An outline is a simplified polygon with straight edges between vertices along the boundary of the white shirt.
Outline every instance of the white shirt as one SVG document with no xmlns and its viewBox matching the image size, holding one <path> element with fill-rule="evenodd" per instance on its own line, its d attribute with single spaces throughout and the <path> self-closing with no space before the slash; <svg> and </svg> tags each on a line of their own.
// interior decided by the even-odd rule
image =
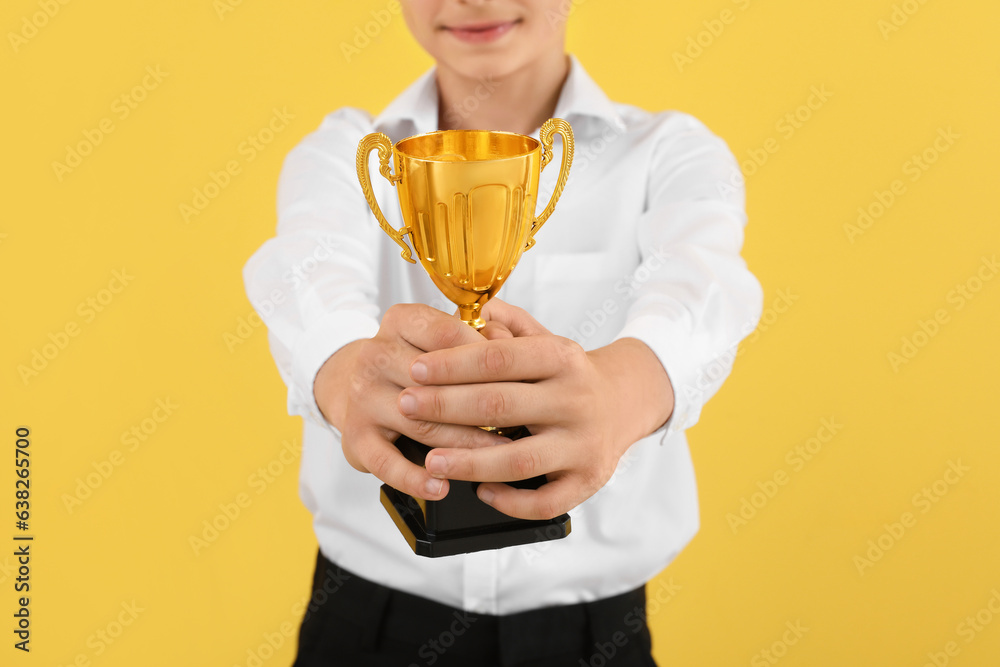
<svg viewBox="0 0 1000 667">
<path fill-rule="evenodd" d="M 679 112 L 652 113 L 610 101 L 574 58 L 554 115 L 572 124 L 577 150 L 567 186 L 553 214 L 498 296 L 526 309 L 548 329 L 594 350 L 624 336 L 639 339 L 652 349 L 668 373 L 677 396 L 673 414 L 663 428 L 633 445 L 606 486 L 571 512 L 572 534 L 561 540 L 437 559 L 414 556 L 379 501 L 379 479 L 354 469 L 344 460 L 338 432 L 323 421 L 312 395 L 313 380 L 322 363 L 346 343 L 377 334 L 381 313 L 396 302 L 425 302 L 452 314 L 456 308 L 440 294 L 420 265 L 403 262 L 397 245 L 380 230 L 364 199 L 356 176 L 355 157 L 360 138 L 373 131 L 385 132 L 393 141 L 438 129 L 438 97 L 433 69 L 419 79 L 375 118 L 354 107 L 333 112 L 288 155 L 279 182 L 277 236 L 265 242 L 243 270 L 249 298 L 267 325 L 273 355 L 288 390 L 288 412 L 305 417 L 300 494 L 311 514 L 321 550 L 331 560 L 373 581 L 476 613 L 508 614 L 549 605 L 578 603 L 615 595 L 642 585 L 669 564 L 698 531 L 699 523 L 696 483 L 685 434 L 730 371 L 738 342 L 755 328 L 762 306 L 761 288 L 740 257 L 745 221 L 743 180 L 728 146 L 693 117 Z M 392 227 L 402 227 L 396 191 L 372 168 L 374 191 Z M 539 212 L 553 189 L 560 157 L 558 141 L 555 158 L 542 175 Z"/>
</svg>

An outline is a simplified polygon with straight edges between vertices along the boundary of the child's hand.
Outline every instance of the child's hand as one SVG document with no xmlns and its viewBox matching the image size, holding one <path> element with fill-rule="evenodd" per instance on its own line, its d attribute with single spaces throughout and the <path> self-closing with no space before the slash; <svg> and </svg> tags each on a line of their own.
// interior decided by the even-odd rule
<svg viewBox="0 0 1000 667">
<path fill-rule="evenodd" d="M 427 455 L 426 466 L 434 477 L 491 482 L 519 480 L 546 473 L 549 483 L 537 490 L 520 490 L 501 483 L 481 483 L 479 496 L 504 514 L 529 519 L 549 519 L 570 510 L 598 491 L 610 479 L 620 458 L 632 443 L 657 429 L 668 419 L 673 407 L 673 392 L 668 376 L 651 350 L 636 339 L 624 339 L 589 353 L 573 341 L 553 335 L 522 310 L 493 299 L 484 307 L 484 316 L 497 326 L 491 340 L 415 355 L 409 370 L 413 382 L 398 395 L 399 412 L 413 420 L 449 424 L 508 426 L 527 425 L 533 436 L 491 447 L 435 449 Z M 503 336 L 504 329 L 514 337 Z"/>
<path fill-rule="evenodd" d="M 410 363 L 423 352 L 483 341 L 483 337 L 462 321 L 428 306 L 418 305 L 396 305 L 386 311 L 378 333 L 373 339 L 352 342 L 330 357 L 317 374 L 314 384 L 314 396 L 325 418 L 341 431 L 344 456 L 355 469 L 370 472 L 387 484 L 409 495 L 431 500 L 443 498 L 448 492 L 448 480 L 434 478 L 423 468 L 408 461 L 393 444 L 401 433 L 429 446 L 440 447 L 477 447 L 510 441 L 470 425 L 461 425 L 407 418 L 397 408 L 400 390 L 414 384 L 409 375 Z M 490 335 L 509 336 L 501 325 L 492 325 Z"/>
</svg>

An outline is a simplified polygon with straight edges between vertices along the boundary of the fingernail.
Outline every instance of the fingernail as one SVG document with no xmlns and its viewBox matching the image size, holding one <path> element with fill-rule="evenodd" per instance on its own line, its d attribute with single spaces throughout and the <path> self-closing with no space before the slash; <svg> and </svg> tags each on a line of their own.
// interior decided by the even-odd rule
<svg viewBox="0 0 1000 667">
<path fill-rule="evenodd" d="M 428 374 L 426 364 L 420 361 L 416 361 L 411 366 L 410 372 L 413 379 L 418 382 L 422 382 L 426 381 Z"/>
<path fill-rule="evenodd" d="M 486 503 L 491 503 L 494 498 L 495 494 L 491 489 L 487 488 L 481 486 L 478 494 L 481 500 Z"/>
<path fill-rule="evenodd" d="M 444 481 L 439 479 L 429 479 L 425 484 L 425 491 L 427 495 L 434 496 L 440 495 L 441 491 L 443 487 Z"/>
<path fill-rule="evenodd" d="M 399 406 L 401 411 L 406 414 L 411 414 L 415 412 L 417 408 L 417 402 L 414 396 L 410 394 L 402 394 L 399 400 Z"/>
<path fill-rule="evenodd" d="M 439 476 L 444 476 L 448 468 L 448 462 L 446 456 L 438 454 L 430 458 L 426 463 L 426 468 L 432 475 Z"/>
<path fill-rule="evenodd" d="M 499 436 L 494 439 L 494 444 L 508 444 L 514 441 L 509 438 L 503 436 Z"/>
</svg>

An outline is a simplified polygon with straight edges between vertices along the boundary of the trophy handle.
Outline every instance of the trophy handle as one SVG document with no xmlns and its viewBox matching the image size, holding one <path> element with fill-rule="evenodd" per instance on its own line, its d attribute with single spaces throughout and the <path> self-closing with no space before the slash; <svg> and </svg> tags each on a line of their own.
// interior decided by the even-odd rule
<svg viewBox="0 0 1000 667">
<path fill-rule="evenodd" d="M 415 263 L 411 256 L 411 250 L 403 238 L 410 230 L 405 226 L 397 230 L 392 229 L 382 212 L 376 199 L 371 183 L 368 164 L 370 152 L 377 148 L 380 166 L 380 172 L 392 185 L 396 185 L 401 179 L 401 174 L 392 174 L 389 162 L 393 152 L 391 142 L 385 133 L 370 133 L 362 139 L 358 147 L 356 162 L 357 174 L 366 200 L 370 208 L 377 219 L 383 231 L 393 239 L 402 249 L 401 255 L 403 259 L 411 263 Z"/>
<path fill-rule="evenodd" d="M 574 153 L 574 137 L 572 129 L 569 123 L 561 119 L 551 118 L 542 125 L 540 132 L 540 138 L 543 148 L 541 160 L 541 169 L 543 170 L 553 158 L 553 134 L 557 133 L 563 136 L 563 153 L 559 176 L 554 190 L 550 200 L 543 211 L 533 222 L 525 249 L 530 249 L 535 243 L 534 236 L 553 212 L 567 182 Z"/>
</svg>

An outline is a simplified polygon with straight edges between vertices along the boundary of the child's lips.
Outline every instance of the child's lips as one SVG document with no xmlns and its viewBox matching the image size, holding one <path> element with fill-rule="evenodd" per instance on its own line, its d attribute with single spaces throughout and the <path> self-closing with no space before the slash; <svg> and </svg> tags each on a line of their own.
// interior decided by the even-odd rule
<svg viewBox="0 0 1000 667">
<path fill-rule="evenodd" d="M 445 26 L 445 30 L 460 40 L 471 43 L 483 43 L 495 41 L 507 33 L 518 24 L 521 20 L 512 20 L 514 21 L 479 23 L 477 24 L 468 24 L 457 26 Z"/>
</svg>

